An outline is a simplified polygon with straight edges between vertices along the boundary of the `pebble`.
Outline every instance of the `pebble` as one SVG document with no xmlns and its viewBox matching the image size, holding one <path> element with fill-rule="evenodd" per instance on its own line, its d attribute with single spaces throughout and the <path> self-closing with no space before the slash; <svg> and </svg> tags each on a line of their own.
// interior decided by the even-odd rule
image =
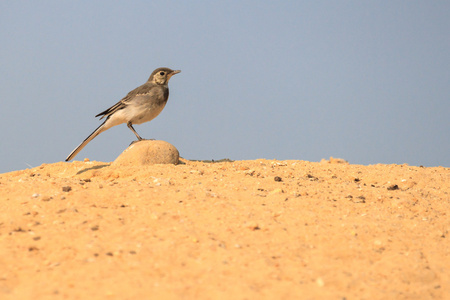
<svg viewBox="0 0 450 300">
<path fill-rule="evenodd" d="M 202 175 L 205 173 L 201 170 L 192 170 L 191 169 L 190 174 Z"/>
<path fill-rule="evenodd" d="M 392 185 L 388 187 L 387 186 L 387 190 L 399 190 L 399 188 L 397 184 L 393 185 Z"/>
<path fill-rule="evenodd" d="M 284 193 L 284 191 L 282 189 L 278 188 L 276 189 L 275 189 L 268 194 L 271 195 L 272 195 Z"/>
<path fill-rule="evenodd" d="M 245 170 L 244 174 L 252 176 L 255 174 L 255 170 L 250 169 L 246 171 Z"/>
<path fill-rule="evenodd" d="M 261 229 L 259 225 L 257 224 L 259 223 L 253 222 L 249 222 L 244 226 L 246 227 L 253 231 L 258 230 L 260 230 Z"/>
</svg>

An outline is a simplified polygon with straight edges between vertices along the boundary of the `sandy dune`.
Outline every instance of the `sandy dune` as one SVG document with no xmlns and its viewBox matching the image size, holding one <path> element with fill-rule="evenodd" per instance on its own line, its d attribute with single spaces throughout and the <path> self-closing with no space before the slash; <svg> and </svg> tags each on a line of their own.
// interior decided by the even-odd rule
<svg viewBox="0 0 450 300">
<path fill-rule="evenodd" d="M 120 167 L 101 162 L 56 163 L 0 175 L 0 299 L 450 299 L 450 168 L 429 168 L 400 165 L 351 165 L 334 160 L 319 162 L 259 160 L 213 163 L 193 162 L 177 165 L 157 165 L 146 167 Z"/>
</svg>

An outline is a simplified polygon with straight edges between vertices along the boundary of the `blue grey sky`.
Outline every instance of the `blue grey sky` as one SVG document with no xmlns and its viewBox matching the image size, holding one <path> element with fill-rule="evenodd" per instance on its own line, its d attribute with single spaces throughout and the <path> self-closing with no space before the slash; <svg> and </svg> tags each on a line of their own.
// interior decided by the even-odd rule
<svg viewBox="0 0 450 300">
<path fill-rule="evenodd" d="M 0 173 L 61 161 L 102 122 L 93 117 L 122 99 L 130 90 L 144 83 L 155 68 L 164 66 L 183 71 L 170 80 L 170 99 L 162 113 L 152 121 L 134 127 L 142 137 L 165 140 L 177 147 L 183 157 L 189 159 L 290 159 L 316 161 L 332 156 L 345 159 L 354 164 L 402 164 L 450 167 L 450 1 L 39 1 L 1 1 L 0 6 L 0 82 L 1 114 Z M 136 137 L 125 125 L 119 125 L 101 134 L 82 150 L 75 160 L 113 161 Z"/>
</svg>

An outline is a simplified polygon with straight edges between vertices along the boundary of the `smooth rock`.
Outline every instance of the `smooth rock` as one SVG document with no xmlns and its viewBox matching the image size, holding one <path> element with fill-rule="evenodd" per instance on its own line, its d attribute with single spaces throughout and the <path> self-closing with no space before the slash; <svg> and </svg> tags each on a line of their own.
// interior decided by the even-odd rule
<svg viewBox="0 0 450 300">
<path fill-rule="evenodd" d="M 159 140 L 142 140 L 134 143 L 121 153 L 113 163 L 113 165 L 141 165 L 164 164 L 177 164 L 179 161 L 179 153 L 177 149 L 171 144 L 167 142 Z"/>
</svg>

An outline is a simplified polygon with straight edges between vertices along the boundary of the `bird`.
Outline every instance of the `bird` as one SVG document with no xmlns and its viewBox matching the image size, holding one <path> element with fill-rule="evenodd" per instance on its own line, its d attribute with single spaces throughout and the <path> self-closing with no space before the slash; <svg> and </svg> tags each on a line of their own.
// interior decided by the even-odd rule
<svg viewBox="0 0 450 300">
<path fill-rule="evenodd" d="M 68 155 L 65 161 L 70 161 L 93 139 L 101 133 L 114 126 L 126 123 L 128 127 L 136 136 L 139 141 L 143 140 L 133 127 L 134 124 L 141 124 L 152 120 L 159 115 L 165 106 L 168 100 L 169 94 L 168 82 L 172 76 L 181 72 L 180 70 L 174 70 L 164 67 L 154 69 L 147 81 L 147 82 L 131 91 L 121 100 L 111 107 L 95 116 L 101 119 L 106 118 L 104 122 L 96 129 Z"/>
</svg>

